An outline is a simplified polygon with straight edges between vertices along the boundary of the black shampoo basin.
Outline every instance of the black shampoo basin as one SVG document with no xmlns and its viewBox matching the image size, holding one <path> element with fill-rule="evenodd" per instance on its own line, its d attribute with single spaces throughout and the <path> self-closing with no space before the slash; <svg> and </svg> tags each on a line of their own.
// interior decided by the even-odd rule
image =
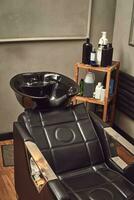
<svg viewBox="0 0 134 200">
<path fill-rule="evenodd" d="M 24 108 L 29 108 L 36 109 L 34 108 L 41 109 L 49 109 L 51 108 L 64 106 L 68 105 L 72 97 L 78 93 L 78 85 L 71 79 L 61 74 L 56 73 L 52 72 L 35 72 L 31 73 L 25 73 L 19 74 L 13 77 L 10 82 L 11 87 L 14 91 L 19 102 Z"/>
</svg>

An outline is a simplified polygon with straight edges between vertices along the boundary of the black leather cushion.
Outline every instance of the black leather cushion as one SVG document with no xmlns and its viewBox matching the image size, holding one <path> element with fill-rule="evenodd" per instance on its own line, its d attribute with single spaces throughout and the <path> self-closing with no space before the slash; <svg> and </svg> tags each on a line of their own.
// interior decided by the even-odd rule
<svg viewBox="0 0 134 200">
<path fill-rule="evenodd" d="M 30 134 L 49 163 L 63 184 L 71 200 L 77 200 L 75 199 L 84 200 L 123 200 L 127 199 L 130 200 L 134 200 L 134 186 L 126 179 L 118 173 L 113 171 L 107 167 L 104 163 L 105 162 L 101 145 L 98 137 L 90 118 L 87 113 L 83 104 L 82 104 L 61 110 L 55 110 L 55 111 L 46 113 L 42 111 L 36 111 L 28 110 L 23 114 L 19 117 L 19 121 L 25 124 Z"/>
<path fill-rule="evenodd" d="M 29 110 L 25 111 L 23 118 L 28 129 L 30 134 L 52 167 L 57 174 L 62 173 L 68 171 L 86 167 L 104 162 L 103 154 L 100 143 L 91 121 L 87 113 L 83 104 L 81 104 L 73 107 L 67 108 L 63 110 L 56 110 L 52 112 L 34 111 Z"/>
<path fill-rule="evenodd" d="M 65 187 L 67 191 L 72 197 L 71 199 L 88 200 L 117 200 L 134 199 L 134 186 L 127 180 L 118 173 L 113 171 L 106 166 L 104 165 L 98 165 L 98 166 L 74 171 L 69 173 L 65 173 L 63 174 L 59 177 Z"/>
</svg>

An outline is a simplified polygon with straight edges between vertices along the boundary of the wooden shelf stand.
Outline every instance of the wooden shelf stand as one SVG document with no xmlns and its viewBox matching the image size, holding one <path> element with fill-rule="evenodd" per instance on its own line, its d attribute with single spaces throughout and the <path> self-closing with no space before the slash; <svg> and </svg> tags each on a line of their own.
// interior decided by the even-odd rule
<svg viewBox="0 0 134 200">
<path fill-rule="evenodd" d="M 105 106 L 104 107 L 103 110 L 103 121 L 106 122 L 107 120 L 108 105 L 111 101 L 112 103 L 112 108 L 110 124 L 112 125 L 114 120 L 115 112 L 116 94 L 117 94 L 118 78 L 119 74 L 120 62 L 116 61 L 113 61 L 112 66 L 102 67 L 100 66 L 96 67 L 89 65 L 81 63 L 76 63 L 74 66 L 74 79 L 78 84 L 79 82 L 79 70 L 82 69 L 87 71 L 92 71 L 105 72 L 106 74 L 106 83 L 105 94 L 104 101 L 99 100 L 94 98 L 85 97 L 81 96 L 76 96 L 74 97 L 74 101 L 76 104 L 78 100 L 79 101 L 96 104 Z M 111 74 L 114 70 L 116 71 L 115 76 L 114 93 L 111 97 L 109 94 L 110 82 L 111 78 Z"/>
</svg>

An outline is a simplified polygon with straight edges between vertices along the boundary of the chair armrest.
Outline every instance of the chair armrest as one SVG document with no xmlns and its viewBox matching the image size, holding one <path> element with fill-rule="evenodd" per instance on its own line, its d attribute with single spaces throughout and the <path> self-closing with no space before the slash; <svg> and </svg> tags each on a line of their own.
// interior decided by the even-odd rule
<svg viewBox="0 0 134 200">
<path fill-rule="evenodd" d="M 38 185 L 37 185 L 35 180 L 33 178 L 33 181 L 38 191 L 42 190 L 45 185 L 46 184 L 47 184 L 50 190 L 55 198 L 55 199 L 60 200 L 68 200 L 70 199 L 68 195 L 60 181 L 58 179 L 56 175 L 41 152 L 35 143 L 30 141 L 25 141 L 27 142 L 24 142 L 26 149 L 36 164 L 38 168 L 41 175 L 43 176 L 44 180 L 43 185 L 42 183 L 43 182 L 39 180 L 39 182 L 41 182 L 42 185 Z M 40 177 L 41 179 L 41 176 Z"/>
<path fill-rule="evenodd" d="M 52 180 L 48 182 L 48 185 L 51 191 L 56 198 L 56 199 L 61 200 L 70 200 L 70 198 L 66 191 L 65 190 L 61 182 L 59 181 L 61 180 L 56 179 L 54 180 Z"/>
<path fill-rule="evenodd" d="M 133 163 L 131 164 L 130 164 L 125 168 L 123 172 L 124 172 L 124 174 L 134 185 L 134 175 L 133 177 L 134 171 L 134 163 Z"/>
<path fill-rule="evenodd" d="M 123 137 L 117 132 L 112 128 L 111 127 L 107 127 L 105 128 L 104 129 L 104 130 L 106 133 L 107 134 L 117 141 L 118 142 L 127 149 L 130 153 L 134 155 L 134 146 Z"/>
<path fill-rule="evenodd" d="M 110 157 L 108 165 L 114 170 L 115 170 L 121 173 L 122 174 L 129 180 L 134 184 L 134 175 L 133 177 L 134 171 L 134 163 L 129 164 L 125 163 L 119 156 L 119 159 L 118 157 L 116 161 L 116 158 L 112 159 Z"/>
<path fill-rule="evenodd" d="M 30 155 L 33 159 L 39 169 L 45 180 L 47 182 L 51 180 L 57 179 L 56 175 L 55 174 L 44 157 L 41 152 L 37 146 L 33 141 L 32 137 L 28 135 L 27 130 L 26 131 L 24 126 L 23 128 L 21 124 L 20 126 L 20 123 L 15 122 L 14 125 L 14 134 L 15 132 L 17 136 L 18 132 L 21 137 L 23 141 L 27 152 L 29 152 Z"/>
<path fill-rule="evenodd" d="M 25 146 L 28 151 L 36 164 L 44 178 L 46 182 L 57 179 L 57 177 L 50 166 L 47 161 L 44 157 L 39 149 L 35 143 L 30 141 L 23 142 L 25 143 Z"/>
<path fill-rule="evenodd" d="M 120 134 L 110 127 L 106 127 L 108 128 L 104 128 L 105 133 L 112 138 L 120 145 L 122 151 L 123 149 L 125 154 L 125 156 L 121 156 L 121 157 L 117 155 L 113 156 L 110 157 L 109 162 L 110 167 L 111 167 L 117 170 L 127 177 L 130 181 L 134 183 L 134 177 L 131 175 L 134 174 L 134 146 L 123 137 Z M 123 157 L 129 156 L 127 155 L 128 153 L 131 159 L 131 162 L 126 161 Z"/>
<path fill-rule="evenodd" d="M 13 138 L 15 139 L 17 135 L 18 137 L 18 133 L 19 134 L 21 138 L 24 142 L 27 141 L 33 141 L 32 137 L 29 135 L 27 130 L 26 127 L 18 122 L 14 122 L 13 127 Z"/>
</svg>

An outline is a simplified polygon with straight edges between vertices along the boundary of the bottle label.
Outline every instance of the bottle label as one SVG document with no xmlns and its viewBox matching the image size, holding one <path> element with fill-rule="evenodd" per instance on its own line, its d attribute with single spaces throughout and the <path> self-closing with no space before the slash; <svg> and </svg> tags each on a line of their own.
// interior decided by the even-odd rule
<svg viewBox="0 0 134 200">
<path fill-rule="evenodd" d="M 96 56 L 95 52 L 91 52 L 90 59 L 90 61 L 95 61 L 96 60 Z"/>
<path fill-rule="evenodd" d="M 102 52 L 102 48 L 99 48 L 97 51 L 97 64 L 100 65 L 101 65 Z"/>
</svg>

